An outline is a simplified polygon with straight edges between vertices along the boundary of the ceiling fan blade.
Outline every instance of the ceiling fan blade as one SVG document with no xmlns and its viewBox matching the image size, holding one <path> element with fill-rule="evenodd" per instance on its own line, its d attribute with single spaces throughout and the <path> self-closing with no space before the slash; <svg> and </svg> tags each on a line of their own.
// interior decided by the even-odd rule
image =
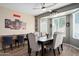
<svg viewBox="0 0 79 59">
<path fill-rule="evenodd" d="M 53 3 L 53 4 L 46 7 L 44 8 L 49 8 L 56 5 L 58 3 Z"/>
<path fill-rule="evenodd" d="M 44 6 L 47 4 L 43 3 L 39 4 L 42 6 L 38 8 L 38 7 L 32 9 L 42 9 L 49 8 L 57 4 L 58 3 L 54 3 L 48 6 Z"/>
</svg>

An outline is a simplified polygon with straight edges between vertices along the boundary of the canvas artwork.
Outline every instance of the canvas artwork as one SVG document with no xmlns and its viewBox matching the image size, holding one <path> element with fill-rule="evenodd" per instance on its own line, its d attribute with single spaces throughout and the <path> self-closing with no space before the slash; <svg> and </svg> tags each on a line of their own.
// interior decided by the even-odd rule
<svg viewBox="0 0 79 59">
<path fill-rule="evenodd" d="M 16 19 L 15 20 L 15 29 L 20 29 L 22 26 L 22 22 L 20 20 Z"/>
<path fill-rule="evenodd" d="M 26 29 L 26 23 L 22 23 L 22 29 Z"/>
<path fill-rule="evenodd" d="M 5 28 L 10 28 L 11 27 L 12 23 L 10 19 L 5 19 Z"/>
<path fill-rule="evenodd" d="M 8 28 L 17 30 L 22 29 L 26 29 L 26 23 L 23 22 L 18 19 L 16 19 L 13 21 L 10 19 L 5 19 L 5 28 Z"/>
</svg>

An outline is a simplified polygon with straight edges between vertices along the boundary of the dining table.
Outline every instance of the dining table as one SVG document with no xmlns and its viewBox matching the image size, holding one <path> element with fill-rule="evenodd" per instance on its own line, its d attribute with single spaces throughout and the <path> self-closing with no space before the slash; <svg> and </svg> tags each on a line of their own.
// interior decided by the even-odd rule
<svg viewBox="0 0 79 59">
<path fill-rule="evenodd" d="M 50 38 L 44 37 L 40 37 L 38 40 L 38 44 L 42 45 L 41 46 L 41 55 L 43 56 L 45 52 L 44 50 L 44 46 L 49 44 L 52 43 L 53 43 L 53 37 L 48 37 Z"/>
</svg>

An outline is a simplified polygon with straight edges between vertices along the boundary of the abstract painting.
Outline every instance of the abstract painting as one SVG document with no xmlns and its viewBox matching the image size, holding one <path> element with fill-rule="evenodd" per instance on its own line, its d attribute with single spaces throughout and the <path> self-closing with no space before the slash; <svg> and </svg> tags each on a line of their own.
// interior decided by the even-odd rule
<svg viewBox="0 0 79 59">
<path fill-rule="evenodd" d="M 26 23 L 25 23 L 18 19 L 16 19 L 13 21 L 10 19 L 5 19 L 5 28 L 8 28 L 17 30 L 22 29 L 26 29 Z"/>
</svg>

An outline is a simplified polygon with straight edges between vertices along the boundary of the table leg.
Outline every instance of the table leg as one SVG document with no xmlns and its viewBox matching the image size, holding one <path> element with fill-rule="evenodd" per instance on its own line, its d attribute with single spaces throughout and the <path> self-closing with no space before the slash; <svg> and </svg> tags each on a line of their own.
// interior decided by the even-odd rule
<svg viewBox="0 0 79 59">
<path fill-rule="evenodd" d="M 61 44 L 61 48 L 63 52 L 63 44 Z"/>
<path fill-rule="evenodd" d="M 42 42 L 42 50 L 41 54 L 43 57 L 44 53 L 44 44 Z"/>
</svg>

